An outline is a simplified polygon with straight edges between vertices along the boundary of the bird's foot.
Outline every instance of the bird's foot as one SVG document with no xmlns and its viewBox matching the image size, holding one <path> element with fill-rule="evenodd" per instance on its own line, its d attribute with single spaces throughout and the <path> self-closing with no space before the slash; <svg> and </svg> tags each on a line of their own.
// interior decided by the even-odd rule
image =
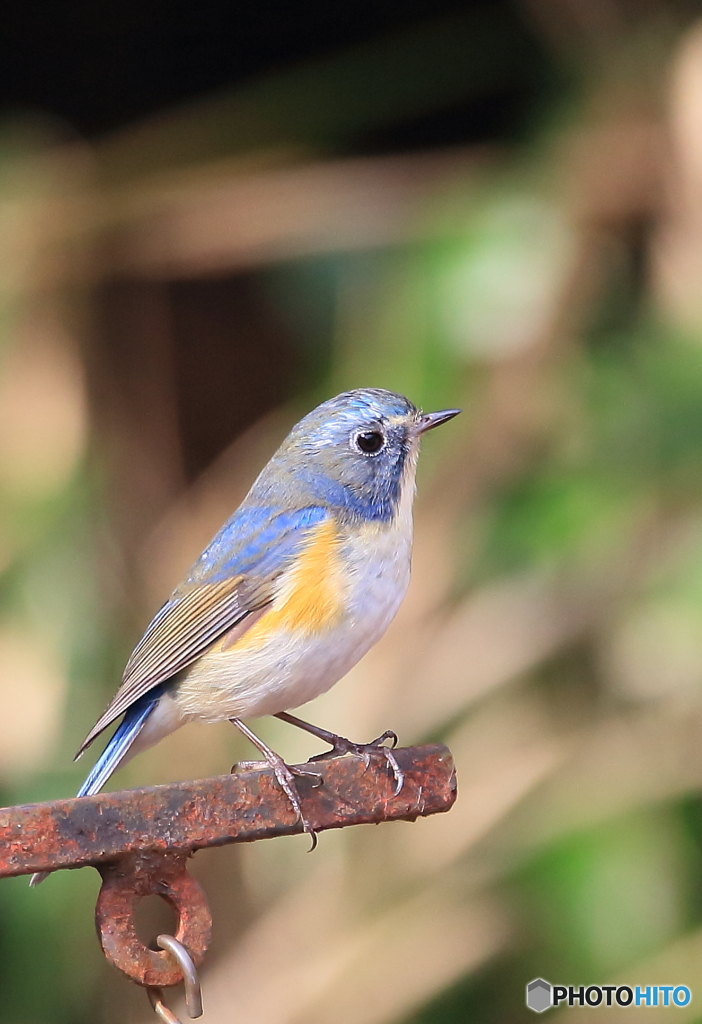
<svg viewBox="0 0 702 1024">
<path fill-rule="evenodd" d="M 231 774 L 232 774 L 242 771 L 250 771 L 263 770 L 269 767 L 267 761 L 241 760 L 234 764 L 231 769 Z"/>
<path fill-rule="evenodd" d="M 295 776 L 313 776 L 318 780 L 322 779 L 318 773 L 308 772 L 302 769 L 287 765 L 282 758 L 276 755 L 275 761 L 271 761 L 270 765 L 279 784 L 287 796 L 301 823 L 305 832 L 310 835 L 311 845 L 308 852 L 312 852 L 316 848 L 318 841 L 316 832 L 303 813 L 298 789 L 295 780 Z"/>
<path fill-rule="evenodd" d="M 387 730 L 380 736 L 368 743 L 356 743 L 346 738 L 333 734 L 328 734 L 325 738 L 331 745 L 331 750 L 311 757 L 309 761 L 314 762 L 349 753 L 353 755 L 362 757 L 369 768 L 372 756 L 381 754 L 392 772 L 395 782 L 394 796 L 398 796 L 404 786 L 404 774 L 393 752 L 393 748 L 397 745 L 398 739 L 397 734 L 391 730 Z M 391 740 L 391 746 L 385 746 L 386 740 Z"/>
<path fill-rule="evenodd" d="M 247 771 L 264 770 L 271 767 L 270 761 L 264 760 L 242 760 L 235 763 L 231 769 L 231 774 L 241 771 Z M 287 765 L 287 763 L 283 762 L 288 770 L 295 776 L 303 776 L 315 779 L 316 783 L 312 788 L 317 788 L 324 783 L 320 773 L 308 770 L 298 766 Z"/>
<path fill-rule="evenodd" d="M 238 719 L 232 719 L 233 723 L 248 737 L 261 752 L 265 760 L 261 762 L 239 762 L 232 770 L 238 768 L 267 767 L 272 769 L 278 783 L 284 791 L 305 831 L 311 838 L 310 853 L 316 848 L 318 840 L 316 832 L 303 813 L 299 792 L 294 777 L 314 777 L 317 781 L 317 785 L 321 785 L 321 777 L 318 773 L 294 766 L 287 765 L 282 757 L 265 744 Z"/>
</svg>

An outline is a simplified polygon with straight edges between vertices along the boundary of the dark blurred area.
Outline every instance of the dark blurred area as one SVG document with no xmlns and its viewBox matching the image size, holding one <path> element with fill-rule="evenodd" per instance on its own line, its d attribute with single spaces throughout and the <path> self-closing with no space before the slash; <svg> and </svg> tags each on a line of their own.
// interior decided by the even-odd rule
<svg viewBox="0 0 702 1024">
<path fill-rule="evenodd" d="M 408 599 L 386 637 L 342 683 L 304 713 L 359 740 L 393 727 L 405 743 L 443 739 L 455 753 L 461 795 L 453 811 L 440 819 L 325 835 L 314 858 L 296 838 L 199 853 L 193 865 L 215 909 L 215 936 L 204 977 L 205 1021 L 256 1020 L 258 1024 L 494 1024 L 528 1020 L 523 986 L 538 975 L 557 983 L 689 984 L 695 991 L 702 948 L 702 10 L 694 0 L 522 0 L 518 2 L 137 5 L 13 4 L 4 10 L 0 60 L 0 797 L 5 804 L 71 795 L 88 769 L 71 756 L 115 689 L 139 633 L 298 417 L 327 396 L 357 386 L 389 387 L 427 408 L 464 406 L 454 429 L 428 438 L 420 465 L 414 576 Z M 95 872 L 59 872 L 34 892 L 19 878 L 0 885 L 0 1023 L 70 1024 L 155 1020 L 143 993 L 104 966 L 92 929 Z M 219 773 L 251 753 L 226 724 L 186 728 L 118 773 L 116 788 Z M 292 763 L 317 751 L 282 723 L 262 721 L 260 732 Z M 141 916 L 145 939 L 170 925 L 150 904 Z M 701 1021 L 692 1006 L 645 1013 Z M 619 1020 L 620 1008 L 598 1007 L 597 1021 Z M 569 1009 L 574 1024 L 591 1011 Z"/>
<path fill-rule="evenodd" d="M 8 4 L 5 9 L 0 54 L 0 97 L 5 113 L 34 112 L 64 121 L 67 130 L 88 138 L 112 131 L 213 90 L 230 89 L 259 76 L 275 72 L 358 45 L 391 47 L 399 32 L 418 30 L 441 15 L 468 19 L 499 61 L 517 61 L 522 81 L 459 105 L 451 104 L 425 121 L 410 114 L 406 124 L 389 126 L 373 140 L 353 139 L 348 147 L 370 146 L 384 152 L 393 147 L 410 148 L 497 137 L 515 123 L 549 62 L 526 16 L 514 3 L 479 0 L 385 0 L 381 2 L 275 2 L 228 5 L 211 0 L 197 4 L 155 2 L 147 5 L 128 0 L 119 4 L 56 3 Z M 437 61 L 433 69 L 439 78 L 444 70 Z"/>
</svg>

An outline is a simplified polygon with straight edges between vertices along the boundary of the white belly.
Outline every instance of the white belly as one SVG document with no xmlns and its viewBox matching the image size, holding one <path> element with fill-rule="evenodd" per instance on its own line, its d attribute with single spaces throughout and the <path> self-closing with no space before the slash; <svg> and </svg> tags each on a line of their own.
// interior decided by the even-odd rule
<svg viewBox="0 0 702 1024">
<path fill-rule="evenodd" d="M 258 717 L 296 708 L 326 691 L 353 667 L 383 634 L 394 617 L 406 593 L 410 574 L 411 532 L 403 522 L 402 527 L 368 530 L 344 545 L 344 559 L 348 569 L 348 588 L 345 597 L 345 613 L 330 629 L 305 635 L 280 630 L 258 649 L 237 651 L 236 645 L 225 652 L 213 647 L 180 675 L 173 692 L 174 699 L 185 716 L 208 721 L 237 717 Z"/>
</svg>

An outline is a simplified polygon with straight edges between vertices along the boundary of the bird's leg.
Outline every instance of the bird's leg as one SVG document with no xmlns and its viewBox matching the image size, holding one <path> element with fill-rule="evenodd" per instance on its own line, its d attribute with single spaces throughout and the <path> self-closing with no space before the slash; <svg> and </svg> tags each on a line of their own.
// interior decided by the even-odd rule
<svg viewBox="0 0 702 1024">
<path fill-rule="evenodd" d="M 363 757 L 368 767 L 372 754 L 381 752 L 391 769 L 395 780 L 395 797 L 401 792 L 404 782 L 404 775 L 392 751 L 398 741 L 397 735 L 393 731 L 388 730 L 371 742 L 364 744 L 355 743 L 345 738 L 323 729 L 286 712 L 281 712 L 274 716 L 287 723 L 302 729 L 329 744 L 332 749 L 322 754 L 313 756 L 310 761 L 319 761 L 340 754 L 349 753 Z M 392 740 L 391 748 L 384 745 L 386 740 Z"/>
<path fill-rule="evenodd" d="M 285 793 L 303 826 L 304 831 L 310 835 L 311 839 L 310 853 L 317 845 L 317 836 L 315 831 L 303 814 L 300 798 L 295 781 L 295 775 L 304 776 L 312 776 L 319 779 L 317 774 L 288 766 L 280 755 L 274 751 L 238 718 L 233 718 L 229 721 L 238 728 L 262 754 L 266 762 L 272 769 L 279 784 Z"/>
</svg>

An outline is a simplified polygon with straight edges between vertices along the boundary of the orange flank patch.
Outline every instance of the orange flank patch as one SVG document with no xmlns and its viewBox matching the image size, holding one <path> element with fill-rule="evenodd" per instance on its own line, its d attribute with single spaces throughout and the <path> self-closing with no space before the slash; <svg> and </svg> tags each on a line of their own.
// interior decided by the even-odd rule
<svg viewBox="0 0 702 1024">
<path fill-rule="evenodd" d="M 339 538 L 334 521 L 328 520 L 313 529 L 308 543 L 293 566 L 282 579 L 280 590 L 271 606 L 258 620 L 233 646 L 235 651 L 250 650 L 263 646 L 268 638 L 279 630 L 308 633 L 322 632 L 331 627 L 339 618 L 343 610 L 342 597 L 343 572 L 339 552 Z"/>
</svg>

